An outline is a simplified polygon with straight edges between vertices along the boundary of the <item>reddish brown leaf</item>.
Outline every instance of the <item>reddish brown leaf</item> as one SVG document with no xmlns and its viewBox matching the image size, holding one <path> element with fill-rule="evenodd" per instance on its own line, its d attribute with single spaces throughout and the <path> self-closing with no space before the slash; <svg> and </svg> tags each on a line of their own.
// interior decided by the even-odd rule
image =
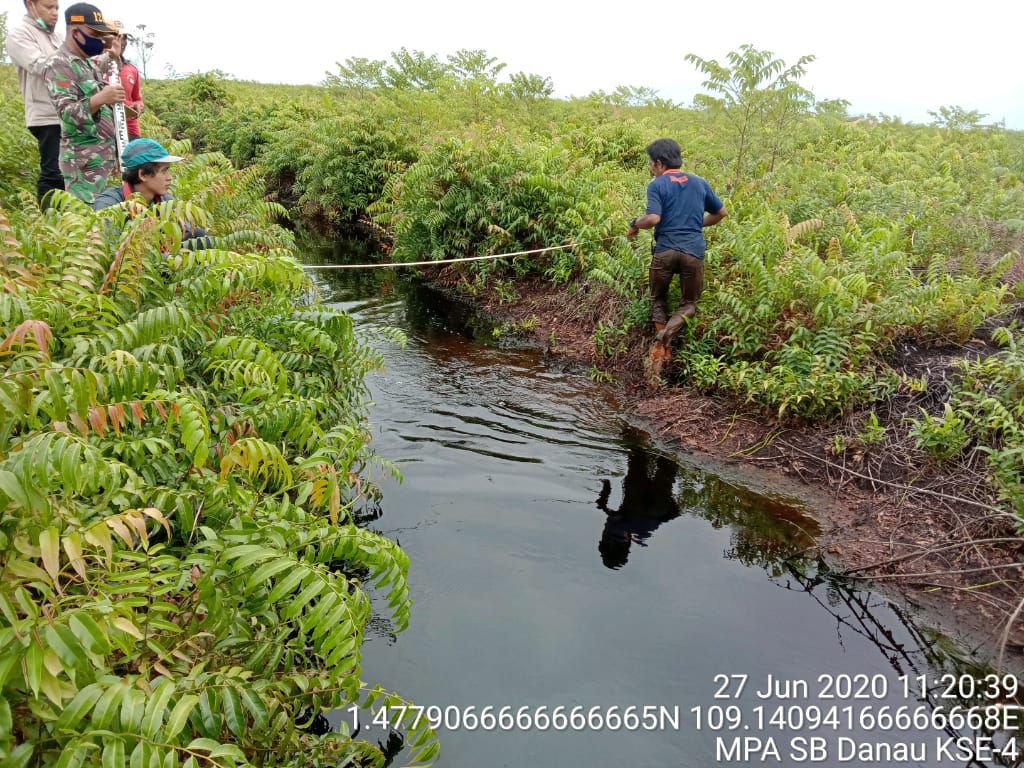
<svg viewBox="0 0 1024 768">
<path fill-rule="evenodd" d="M 139 425 L 143 424 L 145 420 L 145 412 L 141 401 L 133 401 L 129 406 L 136 420 Z"/>
<path fill-rule="evenodd" d="M 25 347 L 30 334 L 37 348 L 44 356 L 49 357 L 48 343 L 52 340 L 52 331 L 46 322 L 39 320 L 26 320 L 17 326 L 0 344 L 0 354 L 8 353 L 15 347 Z"/>
<path fill-rule="evenodd" d="M 70 418 L 71 424 L 84 436 L 89 435 L 89 428 L 85 421 L 76 413 L 71 413 Z"/>
<path fill-rule="evenodd" d="M 124 419 L 124 412 L 123 407 L 119 404 L 109 405 L 107 409 L 110 422 L 116 434 L 120 434 Z"/>
<path fill-rule="evenodd" d="M 92 427 L 97 434 L 102 437 L 104 435 L 106 426 L 106 409 L 94 406 L 89 409 L 89 421 Z"/>
<path fill-rule="evenodd" d="M 37 347 L 45 356 L 49 357 L 49 344 L 52 339 L 52 332 L 48 324 L 43 321 L 32 321 L 32 331 Z"/>
</svg>

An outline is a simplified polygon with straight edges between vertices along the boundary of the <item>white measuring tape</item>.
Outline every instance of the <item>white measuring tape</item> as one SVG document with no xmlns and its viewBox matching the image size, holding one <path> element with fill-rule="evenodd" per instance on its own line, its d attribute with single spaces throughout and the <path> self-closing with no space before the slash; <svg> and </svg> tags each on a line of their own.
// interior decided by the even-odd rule
<svg viewBox="0 0 1024 768">
<path fill-rule="evenodd" d="M 432 266 L 457 263 L 498 259 L 519 256 L 539 254 L 576 247 L 580 245 L 579 243 L 561 245 L 531 250 L 491 255 L 459 258 L 443 260 L 436 260 L 413 262 L 402 262 L 359 264 L 339 264 L 303 265 L 303 269 L 378 269 L 423 266 Z"/>
</svg>

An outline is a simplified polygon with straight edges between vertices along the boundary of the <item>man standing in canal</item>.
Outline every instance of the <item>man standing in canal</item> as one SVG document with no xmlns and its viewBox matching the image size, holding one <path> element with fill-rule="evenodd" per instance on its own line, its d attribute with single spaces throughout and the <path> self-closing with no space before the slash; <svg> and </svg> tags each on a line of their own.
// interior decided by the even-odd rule
<svg viewBox="0 0 1024 768">
<path fill-rule="evenodd" d="M 59 165 L 61 130 L 60 120 L 50 100 L 44 76 L 48 60 L 63 45 L 63 38 L 56 29 L 59 17 L 58 0 L 25 0 L 26 14 L 20 25 L 12 29 L 7 38 L 6 49 L 17 70 L 20 87 L 24 100 L 26 126 L 37 141 L 40 158 L 40 169 L 37 184 L 38 199 L 42 202 L 47 193 L 56 189 L 64 190 L 64 182 Z"/>
<path fill-rule="evenodd" d="M 650 172 L 654 178 L 648 186 L 646 215 L 631 220 L 626 237 L 635 238 L 640 229 L 655 229 L 649 278 L 652 303 L 652 317 L 656 332 L 656 342 L 651 352 L 651 360 L 659 364 L 671 358 L 671 342 L 684 324 L 695 315 L 697 303 L 703 290 L 706 243 L 702 229 L 719 223 L 727 214 L 723 203 L 703 178 L 681 170 L 682 161 L 680 145 L 674 139 L 662 138 L 651 143 L 646 149 L 650 162 Z M 674 274 L 679 274 L 682 297 L 676 312 L 669 319 L 667 304 L 669 288 Z"/>
<path fill-rule="evenodd" d="M 101 10 L 87 3 L 75 3 L 65 13 L 67 32 L 64 44 L 50 60 L 46 74 L 46 82 L 51 101 L 60 119 L 62 132 L 60 158 L 60 168 L 68 190 L 77 197 L 90 204 L 107 185 L 107 179 L 116 168 L 117 154 L 112 105 L 126 100 L 123 87 L 107 85 L 101 67 L 109 66 L 110 56 L 101 56 L 112 40 L 116 31 L 105 22 Z"/>
</svg>

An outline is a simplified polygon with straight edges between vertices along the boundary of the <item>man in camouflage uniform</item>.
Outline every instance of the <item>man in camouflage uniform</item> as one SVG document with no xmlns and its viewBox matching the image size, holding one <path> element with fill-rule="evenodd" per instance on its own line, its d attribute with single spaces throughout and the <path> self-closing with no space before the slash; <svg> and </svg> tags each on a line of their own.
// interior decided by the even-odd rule
<svg viewBox="0 0 1024 768">
<path fill-rule="evenodd" d="M 76 3 L 66 10 L 67 33 L 64 44 L 50 60 L 46 76 L 47 89 L 61 122 L 60 168 L 68 191 L 89 204 L 105 189 L 109 177 L 118 164 L 112 105 L 125 99 L 124 88 L 106 85 L 101 68 L 109 64 L 110 56 L 101 56 L 115 33 L 114 29 L 105 22 L 99 9 L 87 3 Z"/>
</svg>

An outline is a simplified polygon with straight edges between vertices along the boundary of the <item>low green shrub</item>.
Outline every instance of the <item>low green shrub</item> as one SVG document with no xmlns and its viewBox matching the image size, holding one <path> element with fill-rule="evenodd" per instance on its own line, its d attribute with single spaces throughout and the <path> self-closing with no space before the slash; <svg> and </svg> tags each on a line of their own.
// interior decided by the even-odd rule
<svg viewBox="0 0 1024 768">
<path fill-rule="evenodd" d="M 624 239 L 622 225 L 635 205 L 637 177 L 569 155 L 561 146 L 537 142 L 525 143 L 500 135 L 484 141 L 449 139 L 426 153 L 403 174 L 394 176 L 385 188 L 381 201 L 369 207 L 376 221 L 393 233 L 396 257 L 408 260 L 440 259 L 567 246 L 563 251 L 516 259 L 506 266 L 490 262 L 474 267 L 486 273 L 511 270 L 515 274 L 540 273 L 561 284 L 579 276 L 609 285 L 620 291 L 637 290 L 644 275 L 644 258 L 638 248 Z"/>
<path fill-rule="evenodd" d="M 987 455 L 994 484 L 1003 498 L 1022 519 L 1024 526 L 1024 337 L 1004 330 L 996 335 L 1008 346 L 1005 350 L 982 359 L 961 361 L 942 415 L 936 417 L 926 413 L 913 422 L 912 430 L 920 447 L 938 460 L 947 460 L 962 454 L 965 450 L 979 450 Z"/>
<path fill-rule="evenodd" d="M 356 338 L 348 315 L 308 302 L 311 285 L 295 257 L 292 236 L 276 222 L 284 209 L 262 201 L 262 182 L 253 170 L 235 171 L 223 155 L 206 155 L 179 165 L 176 200 L 150 208 L 121 206 L 97 213 L 63 192 L 46 213 L 31 205 L 0 216 L 0 639 L 0 762 L 5 765 L 328 766 L 384 762 L 378 746 L 343 733 L 313 734 L 307 725 L 317 713 L 358 704 L 375 709 L 402 703 L 398 697 L 361 681 L 361 646 L 371 613 L 370 583 L 382 591 L 398 631 L 409 622 L 408 558 L 394 542 L 354 524 L 355 513 L 375 494 L 371 468 L 394 471 L 369 449 L 363 376 L 382 361 Z M 409 716 L 401 726 L 417 760 L 428 764 L 439 748 L 430 731 Z M 192 252 L 181 246 L 182 221 L 211 228 L 216 248 Z"/>
</svg>

